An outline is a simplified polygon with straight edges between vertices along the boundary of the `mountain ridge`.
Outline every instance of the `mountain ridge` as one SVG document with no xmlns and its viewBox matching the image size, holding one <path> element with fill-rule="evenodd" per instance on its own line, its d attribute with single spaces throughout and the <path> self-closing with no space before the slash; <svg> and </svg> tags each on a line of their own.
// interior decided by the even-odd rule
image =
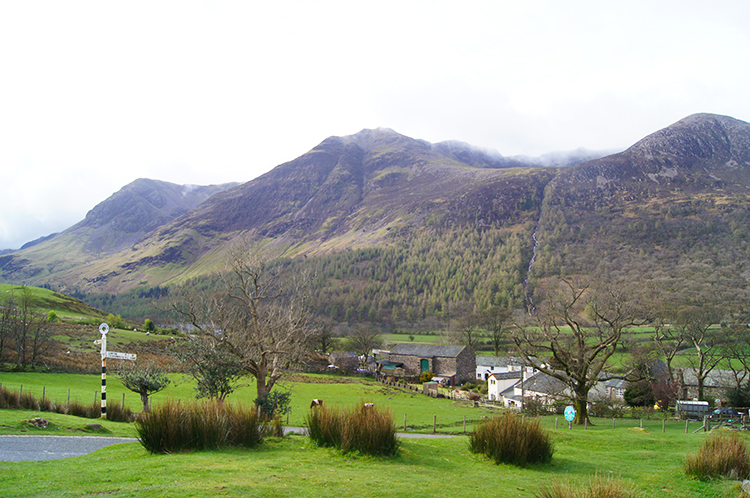
<svg viewBox="0 0 750 498">
<path fill-rule="evenodd" d="M 92 292 L 118 292 L 182 282 L 220 269 L 226 249 L 235 241 L 251 237 L 282 257 L 324 267 L 316 298 L 332 317 L 385 320 L 392 316 L 445 317 L 474 303 L 477 308 L 522 303 L 525 293 L 542 292 L 545 280 L 556 275 L 603 274 L 647 282 L 660 279 L 674 288 L 691 265 L 702 264 L 701 276 L 745 293 L 750 279 L 748 247 L 750 219 L 750 124 L 724 116 L 696 113 L 643 138 L 624 151 L 566 166 L 519 166 L 494 154 L 455 142 L 435 144 L 407 137 L 388 129 L 367 130 L 345 137 L 329 137 L 306 153 L 249 182 L 221 190 L 189 210 L 174 216 L 122 250 L 103 253 L 98 257 L 62 261 L 45 252 L 54 239 L 0 258 L 2 277 Z M 531 240 L 536 232 L 538 247 Z"/>
</svg>

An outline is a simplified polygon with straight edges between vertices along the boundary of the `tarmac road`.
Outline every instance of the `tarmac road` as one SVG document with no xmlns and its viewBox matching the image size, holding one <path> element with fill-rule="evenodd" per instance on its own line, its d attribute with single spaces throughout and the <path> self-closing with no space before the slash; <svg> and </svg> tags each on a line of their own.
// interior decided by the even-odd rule
<svg viewBox="0 0 750 498">
<path fill-rule="evenodd" d="M 0 437 L 0 461 L 35 461 L 67 458 L 85 455 L 110 445 L 124 443 L 138 442 L 137 438 L 81 436 L 51 436 L 9 435 Z M 436 438 L 455 437 L 450 435 L 443 435 L 408 433 L 397 433 L 398 437 L 419 438 Z M 305 429 L 297 427 L 285 427 L 285 433 L 295 432 L 304 433 Z"/>
<path fill-rule="evenodd" d="M 85 455 L 110 445 L 122 443 L 138 442 L 136 438 L 108 437 L 64 436 L 24 436 L 12 435 L 10 436 L 0 436 L 0 461 L 35 461 L 60 459 Z"/>
</svg>

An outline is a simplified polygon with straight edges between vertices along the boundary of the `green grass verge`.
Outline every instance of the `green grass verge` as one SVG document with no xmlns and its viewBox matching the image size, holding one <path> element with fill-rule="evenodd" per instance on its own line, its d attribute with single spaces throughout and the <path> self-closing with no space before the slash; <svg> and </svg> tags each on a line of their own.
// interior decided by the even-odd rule
<svg viewBox="0 0 750 498">
<path fill-rule="evenodd" d="M 705 436 L 665 435 L 639 431 L 591 432 L 558 430 L 553 432 L 555 454 L 550 464 L 526 468 L 495 464 L 483 456 L 470 454 L 466 437 L 433 440 L 405 438 L 399 457 L 383 458 L 344 455 L 333 449 L 317 447 L 305 437 L 270 438 L 255 450 L 228 449 L 219 451 L 163 455 L 150 455 L 139 443 L 119 444 L 82 457 L 42 462 L 0 462 L 0 487 L 5 497 L 106 495 L 116 497 L 146 496 L 185 497 L 210 496 L 291 497 L 298 498 L 332 496 L 380 497 L 384 495 L 438 498 L 503 496 L 533 497 L 543 484 L 554 478 L 581 484 L 594 475 L 614 475 L 635 486 L 643 497 L 680 496 L 725 497 L 734 484 L 728 481 L 700 481 L 686 477 L 682 469 L 684 455 L 695 452 Z"/>
<path fill-rule="evenodd" d="M 42 412 L 26 410 L 0 410 L 0 435 L 37 435 L 70 436 L 82 436 L 86 435 L 97 436 L 126 437 L 138 437 L 133 423 L 113 422 L 108 420 L 83 418 L 69 415 L 64 415 L 51 412 Z M 43 430 L 25 422 L 38 417 L 46 420 L 51 423 Z M 89 424 L 100 424 L 103 429 L 93 428 Z"/>
</svg>

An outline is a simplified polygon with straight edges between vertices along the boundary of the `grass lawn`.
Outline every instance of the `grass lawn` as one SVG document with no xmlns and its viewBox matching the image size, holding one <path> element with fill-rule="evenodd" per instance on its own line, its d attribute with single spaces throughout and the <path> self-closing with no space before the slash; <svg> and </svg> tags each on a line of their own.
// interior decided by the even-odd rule
<svg viewBox="0 0 750 498">
<path fill-rule="evenodd" d="M 364 401 L 391 408 L 398 428 L 403 431 L 405 414 L 408 431 L 432 432 L 434 420 L 437 416 L 438 432 L 463 432 L 463 417 L 467 417 L 467 431 L 484 416 L 491 416 L 494 412 L 490 409 L 480 409 L 453 403 L 451 400 L 430 398 L 418 393 L 387 386 L 365 378 L 349 378 L 331 375 L 306 375 L 293 376 L 291 380 L 282 382 L 278 385 L 279 389 L 288 390 L 292 393 L 289 418 L 289 426 L 302 426 L 312 398 L 323 399 L 327 405 L 350 406 Z M 39 399 L 44 395 L 57 402 L 66 402 L 69 388 L 72 398 L 87 404 L 99 399 L 101 388 L 101 374 L 63 374 L 2 372 L 0 376 L 0 383 L 10 390 L 18 391 L 23 385 L 23 392 L 32 394 Z M 170 374 L 173 384 L 153 396 L 152 404 L 168 399 L 193 400 L 195 395 L 194 383 L 185 379 L 182 374 Z M 142 408 L 139 395 L 125 389 L 120 380 L 110 371 L 107 377 L 107 401 L 120 403 L 125 395 L 125 405 L 135 412 L 140 412 Z M 227 398 L 228 402 L 250 405 L 256 397 L 254 378 L 246 378 L 245 385 Z"/>
<path fill-rule="evenodd" d="M 99 419 L 90 419 L 54 413 L 23 410 L 0 410 L 0 435 L 27 435 L 82 436 L 90 435 L 95 436 L 128 437 L 138 437 L 133 423 L 115 422 Z M 24 422 L 38 417 L 40 417 L 50 422 L 46 429 L 40 429 Z M 101 424 L 102 429 L 89 428 L 89 424 Z"/>
<path fill-rule="evenodd" d="M 309 497 L 349 496 L 366 497 L 398 496 L 419 497 L 533 497 L 542 485 L 554 478 L 581 482 L 594 475 L 615 476 L 635 485 L 643 497 L 724 497 L 735 484 L 727 481 L 703 482 L 687 478 L 682 469 L 683 456 L 695 452 L 707 435 L 689 435 L 673 432 L 594 428 L 570 431 L 566 428 L 551 431 L 556 451 L 549 465 L 526 468 L 498 465 L 468 451 L 468 439 L 463 436 L 445 439 L 404 439 L 400 457 L 376 458 L 341 454 L 335 450 L 315 447 L 305 436 L 291 436 L 284 439 L 271 438 L 254 450 L 234 449 L 210 452 L 163 455 L 151 455 L 138 443 L 115 445 L 83 457 L 41 462 L 0 462 L 0 486 L 4 497 L 105 495 L 120 497 L 136 496 Z"/>
</svg>

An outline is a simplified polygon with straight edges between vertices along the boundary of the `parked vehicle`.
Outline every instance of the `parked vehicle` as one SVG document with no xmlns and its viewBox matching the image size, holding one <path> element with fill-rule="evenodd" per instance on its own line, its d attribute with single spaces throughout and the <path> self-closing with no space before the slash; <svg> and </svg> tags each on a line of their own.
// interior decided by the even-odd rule
<svg viewBox="0 0 750 498">
<path fill-rule="evenodd" d="M 731 408 L 718 408 L 720 409 L 715 409 L 711 415 L 711 418 L 731 418 L 740 416 L 740 413 L 735 410 Z"/>
</svg>

